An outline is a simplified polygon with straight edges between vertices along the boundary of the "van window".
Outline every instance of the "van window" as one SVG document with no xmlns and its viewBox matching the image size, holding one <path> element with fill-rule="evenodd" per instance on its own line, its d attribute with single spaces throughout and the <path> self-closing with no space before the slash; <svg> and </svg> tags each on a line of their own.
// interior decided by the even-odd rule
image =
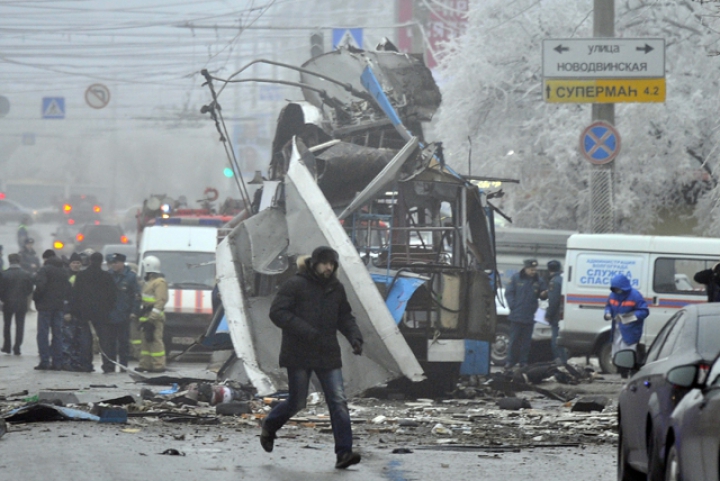
<svg viewBox="0 0 720 481">
<path fill-rule="evenodd" d="M 215 252 L 169 251 L 149 251 L 144 253 L 144 257 L 151 255 L 158 257 L 161 263 L 161 271 L 165 277 L 169 288 L 182 289 L 209 290 L 213 288 L 215 284 Z"/>
<path fill-rule="evenodd" d="M 680 293 L 686 295 L 690 295 L 705 296 L 705 285 L 694 282 L 693 278 L 696 272 L 711 268 L 712 262 L 707 260 L 669 257 L 660 257 L 656 259 L 653 280 L 653 290 L 658 293 Z"/>
</svg>

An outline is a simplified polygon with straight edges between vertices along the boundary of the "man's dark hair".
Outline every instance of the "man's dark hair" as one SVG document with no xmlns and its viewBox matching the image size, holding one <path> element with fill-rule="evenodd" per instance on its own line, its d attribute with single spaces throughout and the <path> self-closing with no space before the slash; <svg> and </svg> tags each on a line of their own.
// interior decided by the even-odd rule
<svg viewBox="0 0 720 481">
<path fill-rule="evenodd" d="M 90 257 L 90 263 L 94 265 L 101 265 L 103 261 L 103 257 L 102 253 L 98 252 L 94 252 Z"/>
<path fill-rule="evenodd" d="M 19 264 L 20 262 L 20 255 L 16 253 L 13 253 L 8 255 L 8 260 L 10 264 Z"/>
</svg>

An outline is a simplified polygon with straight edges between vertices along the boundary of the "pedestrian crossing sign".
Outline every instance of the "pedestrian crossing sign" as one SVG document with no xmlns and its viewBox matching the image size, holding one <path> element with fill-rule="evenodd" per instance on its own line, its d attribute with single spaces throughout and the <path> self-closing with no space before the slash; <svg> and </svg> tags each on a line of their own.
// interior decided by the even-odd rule
<svg viewBox="0 0 720 481">
<path fill-rule="evenodd" d="M 42 100 L 42 118 L 49 119 L 65 119 L 65 101 L 64 97 L 44 97 Z"/>
<path fill-rule="evenodd" d="M 344 28 L 335 28 L 333 31 L 333 51 L 341 47 L 351 47 L 359 49 L 363 48 L 363 28 L 352 28 L 348 29 Z"/>
</svg>

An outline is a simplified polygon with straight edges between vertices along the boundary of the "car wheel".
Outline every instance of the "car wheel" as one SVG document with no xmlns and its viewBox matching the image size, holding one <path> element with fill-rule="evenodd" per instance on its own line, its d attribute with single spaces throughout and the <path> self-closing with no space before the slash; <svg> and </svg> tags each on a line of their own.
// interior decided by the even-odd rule
<svg viewBox="0 0 720 481">
<path fill-rule="evenodd" d="M 618 421 L 619 438 L 618 443 L 617 465 L 618 473 L 617 479 L 620 481 L 645 481 L 645 476 L 630 466 L 627 459 L 628 449 L 624 438 L 620 421 Z"/>
<path fill-rule="evenodd" d="M 659 450 L 659 448 L 654 430 L 651 426 L 647 443 L 648 468 L 647 479 L 649 481 L 664 481 L 665 477 L 665 473 L 664 471 L 665 465 Z"/>
<path fill-rule="evenodd" d="M 495 336 L 491 351 L 491 360 L 494 365 L 499 366 L 504 366 L 506 363 L 507 357 L 509 353 L 510 341 L 510 327 L 504 324 L 497 324 Z"/>
<path fill-rule="evenodd" d="M 665 468 L 665 481 L 681 481 L 682 479 L 680 472 L 680 462 L 677 450 L 675 446 L 673 445 L 670 450 L 667 457 Z"/>
<path fill-rule="evenodd" d="M 602 373 L 614 374 L 618 372 L 616 366 L 612 362 L 612 345 L 609 341 L 602 344 L 597 353 L 598 360 Z"/>
</svg>

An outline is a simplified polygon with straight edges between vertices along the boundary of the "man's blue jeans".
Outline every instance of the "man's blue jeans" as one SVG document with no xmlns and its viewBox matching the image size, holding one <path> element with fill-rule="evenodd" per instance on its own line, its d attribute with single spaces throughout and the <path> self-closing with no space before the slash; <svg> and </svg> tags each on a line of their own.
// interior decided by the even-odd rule
<svg viewBox="0 0 720 481">
<path fill-rule="evenodd" d="M 529 353 L 531 346 L 534 322 L 527 323 L 511 321 L 510 340 L 510 345 L 506 363 L 506 367 L 512 367 L 518 362 L 522 365 L 527 365 L 529 357 Z"/>
<path fill-rule="evenodd" d="M 38 310 L 37 323 L 37 341 L 39 353 L 41 360 L 41 365 L 50 365 L 59 369 L 62 368 L 63 362 L 62 352 L 63 340 L 62 328 L 63 320 L 63 312 L 60 310 Z M 49 335 L 52 334 L 52 344 L 49 343 Z"/>
<path fill-rule="evenodd" d="M 281 428 L 289 419 L 306 406 L 310 377 L 313 371 L 320 382 L 328 405 L 335 442 L 335 453 L 339 456 L 344 453 L 352 451 L 352 438 L 351 423 L 344 389 L 341 369 L 326 370 L 294 368 L 287 368 L 289 393 L 288 399 L 275 406 L 264 421 L 263 428 L 273 434 Z"/>
</svg>

